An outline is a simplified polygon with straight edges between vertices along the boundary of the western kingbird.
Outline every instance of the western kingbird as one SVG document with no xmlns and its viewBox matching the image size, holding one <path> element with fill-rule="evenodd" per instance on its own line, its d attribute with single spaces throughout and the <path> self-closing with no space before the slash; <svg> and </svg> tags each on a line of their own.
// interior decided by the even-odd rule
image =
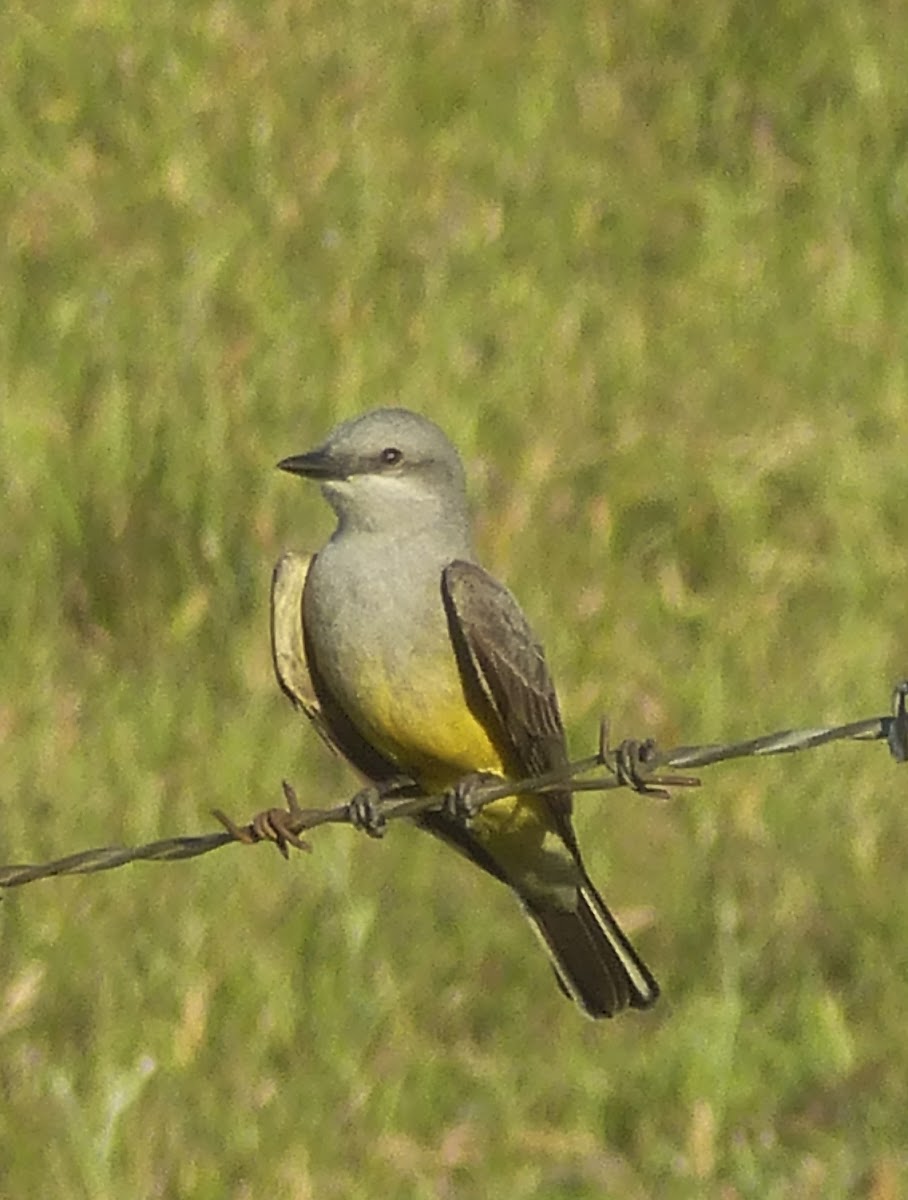
<svg viewBox="0 0 908 1200">
<path fill-rule="evenodd" d="M 456 450 L 435 423 L 404 409 L 379 409 L 338 426 L 316 450 L 282 460 L 279 468 L 317 481 L 339 522 L 329 542 L 311 559 L 286 554 L 276 566 L 272 598 L 272 637 L 276 672 L 283 688 L 362 775 L 376 784 L 407 776 L 428 794 L 450 789 L 471 775 L 491 773 L 516 780 L 567 766 L 566 739 L 555 690 L 541 647 L 513 596 L 476 563 L 471 542 L 463 468 Z M 425 812 L 416 820 L 514 891 L 548 951 L 563 989 L 592 1018 L 610 1017 L 627 1007 L 646 1008 L 655 1002 L 659 987 L 595 889 L 583 865 L 571 819 L 572 797 L 568 791 L 500 799 L 484 807 L 469 822 L 448 811 Z"/>
</svg>

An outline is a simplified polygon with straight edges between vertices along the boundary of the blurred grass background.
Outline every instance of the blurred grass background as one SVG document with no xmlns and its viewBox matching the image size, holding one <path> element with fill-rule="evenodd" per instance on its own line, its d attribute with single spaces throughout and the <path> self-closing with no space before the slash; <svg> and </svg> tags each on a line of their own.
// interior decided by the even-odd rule
<svg viewBox="0 0 908 1200">
<path fill-rule="evenodd" d="M 349 795 L 354 780 L 287 708 L 270 675 L 267 604 L 270 567 L 282 548 L 316 548 L 332 524 L 316 494 L 273 470 L 278 457 L 311 447 L 337 420 L 380 404 L 407 404 L 442 422 L 467 457 L 483 561 L 517 591 L 548 646 L 576 752 L 588 753 L 604 710 L 620 735 L 652 735 L 665 744 L 722 739 L 879 713 L 908 661 L 906 621 L 908 114 L 904 97 L 905 12 L 889 4 L 598 4 L 201 0 L 197 3 L 9 0 L 0 19 L 0 467 L 4 486 L 0 533 L 0 861 L 39 861 L 88 846 L 210 829 L 213 804 L 242 817 L 277 800 L 283 776 L 312 804 Z M 509 896 L 425 837 L 397 827 L 382 844 L 332 830 L 288 866 L 266 848 L 27 887 L 0 904 L 0 1196 L 240 1198 L 801 1198 L 893 1200 L 908 1193 L 908 781 L 880 748 L 844 745 L 785 760 L 712 768 L 701 791 L 662 804 L 624 794 L 578 802 L 586 859 L 665 987 L 655 1011 L 593 1026 L 566 1004 Z"/>
</svg>

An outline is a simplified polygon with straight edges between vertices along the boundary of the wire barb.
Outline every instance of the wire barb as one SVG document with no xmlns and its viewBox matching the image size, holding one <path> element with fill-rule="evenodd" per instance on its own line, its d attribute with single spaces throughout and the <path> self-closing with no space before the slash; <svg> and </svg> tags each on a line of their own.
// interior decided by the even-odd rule
<svg viewBox="0 0 908 1200">
<path fill-rule="evenodd" d="M 895 762 L 908 762 L 908 681 L 901 681 L 892 692 L 893 714 L 833 727 L 784 731 L 726 745 L 681 746 L 662 753 L 651 739 L 623 741 L 615 751 L 610 748 L 608 720 L 601 720 L 596 754 L 569 764 L 568 769 L 518 781 L 492 779 L 478 783 L 470 794 L 470 805 L 477 810 L 507 796 L 569 790 L 574 793 L 612 790 L 626 786 L 648 796 L 669 797 L 668 788 L 700 786 L 698 778 L 663 773 L 664 768 L 700 767 L 749 756 L 761 757 L 809 749 L 840 740 L 885 741 Z M 106 871 L 135 861 L 173 861 L 197 857 L 228 844 L 272 841 L 286 859 L 290 847 L 305 851 L 311 848 L 301 834 L 323 824 L 355 824 L 356 806 L 350 802 L 327 808 L 302 808 L 291 784 L 283 782 L 286 807 L 265 809 L 242 826 L 218 809 L 213 813 L 224 829 L 210 834 L 163 839 L 137 847 L 109 846 L 82 851 L 48 863 L 0 866 L 0 888 L 10 888 L 53 877 Z M 421 795 L 411 780 L 395 780 L 377 794 L 375 815 L 381 824 L 445 806 L 448 795 Z M 599 770 L 592 778 L 581 778 Z"/>
<path fill-rule="evenodd" d="M 610 746 L 608 717 L 603 716 L 600 721 L 598 762 L 615 777 L 618 786 L 627 786 L 642 794 L 657 798 L 670 799 L 669 787 L 700 787 L 700 780 L 695 777 L 670 775 L 652 775 L 651 770 L 659 758 L 655 741 L 651 738 L 646 740 L 624 739 L 614 751 Z"/>
<path fill-rule="evenodd" d="M 300 837 L 295 825 L 303 811 L 299 804 L 295 788 L 285 779 L 282 783 L 282 789 L 286 802 L 286 808 L 274 807 L 263 810 L 256 814 L 247 825 L 239 825 L 220 809 L 212 809 L 212 815 L 222 824 L 233 840 L 245 844 L 253 844 L 263 841 L 270 841 L 275 845 L 285 859 L 289 859 L 289 845 L 301 851 L 311 851 L 311 846 Z"/>
</svg>

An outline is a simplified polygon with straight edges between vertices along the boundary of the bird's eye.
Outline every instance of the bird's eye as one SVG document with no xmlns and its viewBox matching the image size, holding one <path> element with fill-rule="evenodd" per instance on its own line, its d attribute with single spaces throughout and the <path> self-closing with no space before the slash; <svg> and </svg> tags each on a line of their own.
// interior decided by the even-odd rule
<svg viewBox="0 0 908 1200">
<path fill-rule="evenodd" d="M 394 447 L 387 447 L 381 453 L 380 458 L 383 465 L 391 466 L 399 463 L 403 457 L 402 451 Z"/>
</svg>

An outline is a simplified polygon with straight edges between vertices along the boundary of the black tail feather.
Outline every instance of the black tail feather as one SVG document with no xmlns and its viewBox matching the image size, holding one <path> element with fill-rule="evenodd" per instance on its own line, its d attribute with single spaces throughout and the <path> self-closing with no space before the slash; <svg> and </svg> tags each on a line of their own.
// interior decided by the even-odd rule
<svg viewBox="0 0 908 1200">
<path fill-rule="evenodd" d="M 623 932 L 589 879 L 585 878 L 577 894 L 577 907 L 573 910 L 561 909 L 534 899 L 522 897 L 523 906 L 549 952 L 561 987 L 592 1018 L 612 1017 L 628 1007 L 643 1009 L 650 1007 L 658 999 L 659 989 L 656 981 Z"/>
</svg>

